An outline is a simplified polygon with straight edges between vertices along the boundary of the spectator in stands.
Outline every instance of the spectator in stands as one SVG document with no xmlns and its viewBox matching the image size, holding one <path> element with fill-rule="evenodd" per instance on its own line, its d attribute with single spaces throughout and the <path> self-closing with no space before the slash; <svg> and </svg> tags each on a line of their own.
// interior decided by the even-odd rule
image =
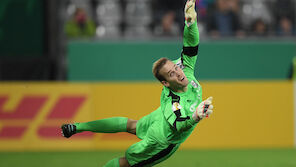
<svg viewBox="0 0 296 167">
<path fill-rule="evenodd" d="M 184 21 L 184 14 L 183 10 L 186 0 L 153 0 L 152 3 L 153 16 L 153 20 L 152 27 L 154 32 L 158 35 L 178 35 L 182 32 Z"/>
<path fill-rule="evenodd" d="M 73 38 L 90 37 L 94 37 L 95 33 L 95 23 L 89 18 L 88 17 L 84 9 L 80 8 L 77 8 L 72 19 L 66 22 L 65 28 L 65 32 L 68 38 Z"/>
<path fill-rule="evenodd" d="M 278 27 L 277 32 L 278 35 L 283 36 L 290 36 L 295 35 L 295 31 L 293 27 L 293 25 L 291 19 L 290 19 L 287 17 L 284 17 L 280 18 Z"/>
<path fill-rule="evenodd" d="M 275 28 L 277 32 L 277 35 L 284 36 L 288 36 L 295 35 L 295 31 L 294 28 L 296 27 L 295 24 L 295 18 L 296 14 L 295 9 L 296 3 L 295 5 L 295 0 L 276 0 L 274 4 L 273 10 L 274 14 L 274 18 L 276 19 L 275 24 Z"/>
<path fill-rule="evenodd" d="M 213 37 L 226 36 L 232 36 L 243 37 L 244 35 L 244 31 L 242 30 L 240 22 L 237 14 L 239 9 L 238 0 L 216 0 L 215 7 L 213 11 L 212 12 L 208 12 L 209 14 L 207 21 L 208 21 L 207 26 L 207 30 L 209 34 Z"/>
<path fill-rule="evenodd" d="M 268 30 L 267 25 L 264 21 L 263 19 L 259 18 L 257 19 L 253 22 L 251 30 L 251 34 L 252 36 L 261 37 L 266 37 L 268 34 Z"/>
</svg>

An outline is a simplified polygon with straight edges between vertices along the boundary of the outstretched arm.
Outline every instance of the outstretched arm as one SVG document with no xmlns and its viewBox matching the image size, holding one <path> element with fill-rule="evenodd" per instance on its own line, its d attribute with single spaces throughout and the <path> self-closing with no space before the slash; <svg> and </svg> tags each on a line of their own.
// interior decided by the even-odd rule
<svg viewBox="0 0 296 167">
<path fill-rule="evenodd" d="M 188 67 L 192 70 L 192 73 L 194 71 L 194 67 L 196 62 L 196 58 L 198 53 L 199 39 L 199 33 L 197 23 L 197 15 L 195 9 L 195 0 L 188 0 L 186 3 L 184 11 L 185 15 L 185 24 L 183 38 L 183 50 L 181 58 L 184 65 Z"/>
</svg>

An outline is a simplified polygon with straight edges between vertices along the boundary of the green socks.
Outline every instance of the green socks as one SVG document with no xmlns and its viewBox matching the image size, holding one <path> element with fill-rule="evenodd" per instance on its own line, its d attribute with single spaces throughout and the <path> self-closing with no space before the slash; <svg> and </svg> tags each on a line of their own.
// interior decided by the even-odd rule
<svg viewBox="0 0 296 167">
<path fill-rule="evenodd" d="M 120 167 L 119 160 L 119 158 L 115 158 L 113 159 L 108 162 L 107 163 L 104 167 Z"/>
<path fill-rule="evenodd" d="M 81 123 L 77 123 L 73 124 L 76 125 L 76 130 L 77 132 L 88 131 L 99 133 L 110 133 L 123 132 L 127 132 L 127 122 L 128 118 L 122 117 L 113 117 L 111 118 L 103 119 L 89 122 Z"/>
</svg>

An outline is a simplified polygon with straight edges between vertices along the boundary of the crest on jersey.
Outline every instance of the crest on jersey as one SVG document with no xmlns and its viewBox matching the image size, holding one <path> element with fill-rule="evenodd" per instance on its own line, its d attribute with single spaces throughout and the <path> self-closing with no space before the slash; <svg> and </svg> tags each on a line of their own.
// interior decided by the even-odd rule
<svg viewBox="0 0 296 167">
<path fill-rule="evenodd" d="M 181 60 L 179 60 L 176 64 L 177 66 L 183 70 L 185 68 Z"/>
<path fill-rule="evenodd" d="M 198 84 L 193 80 L 192 79 L 191 84 L 194 88 L 197 88 L 198 86 Z"/>
<path fill-rule="evenodd" d="M 182 108 L 180 104 L 178 102 L 174 102 L 172 106 L 172 110 L 175 111 L 180 110 Z"/>
</svg>

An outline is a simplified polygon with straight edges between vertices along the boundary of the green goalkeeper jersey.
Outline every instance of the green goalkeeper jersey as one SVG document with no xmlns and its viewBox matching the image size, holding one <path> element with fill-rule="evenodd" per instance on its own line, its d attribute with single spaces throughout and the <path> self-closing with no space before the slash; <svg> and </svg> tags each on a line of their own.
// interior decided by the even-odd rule
<svg viewBox="0 0 296 167">
<path fill-rule="evenodd" d="M 153 112 L 146 116 L 140 119 L 137 124 L 136 132 L 137 136 L 141 139 L 152 140 L 156 140 L 160 144 L 178 144 L 184 142 L 192 132 L 197 123 L 193 120 L 192 116 L 197 107 L 202 101 L 202 90 L 200 85 L 194 76 L 194 70 L 195 64 L 197 57 L 198 46 L 199 42 L 199 36 L 197 24 L 196 22 L 189 27 L 185 26 L 184 30 L 183 47 L 183 51 L 181 57 L 173 62 L 179 66 L 184 72 L 189 82 L 186 92 L 181 93 L 173 92 L 168 88 L 164 86 L 161 96 L 161 104 L 159 108 Z"/>
<path fill-rule="evenodd" d="M 163 134 L 169 143 L 181 143 L 185 141 L 189 136 L 192 132 L 197 124 L 198 123 L 193 120 L 192 116 L 195 111 L 197 107 L 202 101 L 202 89 L 199 83 L 194 76 L 194 72 L 198 49 L 199 39 L 199 34 L 197 24 L 196 22 L 189 27 L 185 26 L 184 31 L 183 46 L 183 50 L 180 58 L 174 61 L 172 61 L 181 68 L 188 79 L 189 83 L 187 87 L 187 91 L 182 93 L 174 92 L 168 88 L 164 86 L 161 96 L 161 109 L 163 116 L 162 123 L 163 131 L 162 129 Z"/>
</svg>

